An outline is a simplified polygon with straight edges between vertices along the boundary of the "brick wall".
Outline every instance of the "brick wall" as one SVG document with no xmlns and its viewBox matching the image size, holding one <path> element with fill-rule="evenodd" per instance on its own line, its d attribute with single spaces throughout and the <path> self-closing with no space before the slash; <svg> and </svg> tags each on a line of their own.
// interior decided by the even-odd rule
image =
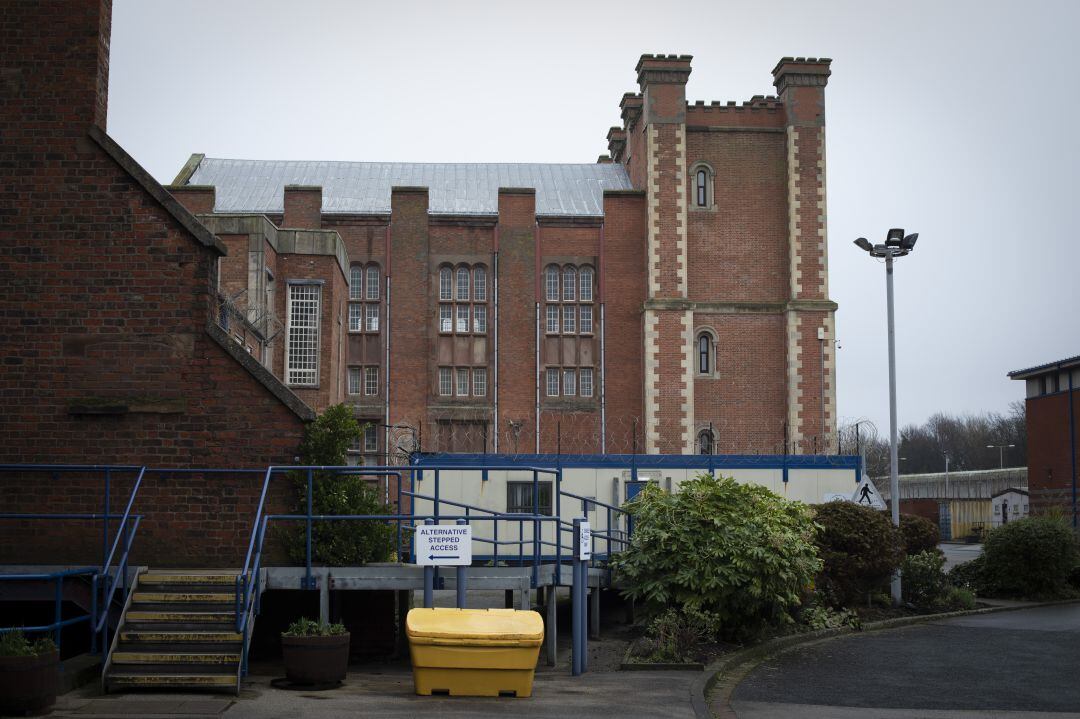
<svg viewBox="0 0 1080 719">
<path fill-rule="evenodd" d="M 1028 450 L 1028 481 L 1031 510 L 1033 514 L 1045 513 L 1052 506 L 1062 507 L 1069 515 L 1072 510 L 1073 465 L 1069 452 L 1074 448 L 1080 448 L 1080 389 L 1074 389 L 1071 394 L 1075 435 L 1070 443 L 1069 430 L 1069 405 L 1070 393 L 1066 391 L 1026 399 L 1026 418 Z M 1080 455 L 1076 463 L 1080 467 Z"/>
</svg>

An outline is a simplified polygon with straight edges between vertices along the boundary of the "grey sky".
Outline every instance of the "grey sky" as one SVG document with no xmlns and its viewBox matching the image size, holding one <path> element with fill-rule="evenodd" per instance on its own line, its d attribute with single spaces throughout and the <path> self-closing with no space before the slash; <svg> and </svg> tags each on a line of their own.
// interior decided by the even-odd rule
<svg viewBox="0 0 1080 719">
<path fill-rule="evenodd" d="M 850 244 L 860 234 L 879 241 L 891 225 L 921 233 L 917 251 L 896 265 L 900 423 L 921 421 L 934 412 L 1001 411 L 1024 394 L 1022 385 L 1004 378 L 1007 371 L 1080 353 L 1080 291 L 1075 280 L 1078 254 L 1069 239 L 1080 183 L 1075 38 L 1080 2 L 876 2 L 581 2 L 322 2 L 114 0 L 109 132 L 160 181 L 169 182 L 192 152 L 231 158 L 389 161 L 590 162 L 606 150 L 606 129 L 619 123 L 620 94 L 636 90 L 633 68 L 641 52 L 694 54 L 688 100 L 741 100 L 772 92 L 770 69 L 783 55 L 832 56 L 834 72 L 827 89 L 828 189 L 831 295 L 837 302 L 840 417 L 869 417 L 884 431 L 888 422 L 884 269 Z"/>
</svg>

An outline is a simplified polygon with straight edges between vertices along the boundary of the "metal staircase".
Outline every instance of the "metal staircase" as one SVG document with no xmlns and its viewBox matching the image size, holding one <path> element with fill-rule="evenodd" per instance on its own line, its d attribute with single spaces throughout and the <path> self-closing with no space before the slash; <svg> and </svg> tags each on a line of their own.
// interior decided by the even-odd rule
<svg viewBox="0 0 1080 719">
<path fill-rule="evenodd" d="M 235 574 L 183 572 L 179 571 L 163 572 L 148 571 L 138 576 L 114 639 L 103 673 L 103 687 L 105 691 L 146 688 L 215 690 L 239 692 L 242 645 L 241 636 L 235 629 Z"/>
</svg>

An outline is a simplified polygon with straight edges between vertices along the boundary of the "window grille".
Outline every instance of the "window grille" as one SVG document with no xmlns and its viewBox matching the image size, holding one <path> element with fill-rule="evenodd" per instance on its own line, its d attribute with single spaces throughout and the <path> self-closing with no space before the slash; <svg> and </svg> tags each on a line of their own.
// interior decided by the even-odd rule
<svg viewBox="0 0 1080 719">
<path fill-rule="evenodd" d="M 473 297 L 474 301 L 482 302 L 486 302 L 487 296 L 487 290 L 486 269 L 482 267 L 476 267 L 473 272 Z"/>
<path fill-rule="evenodd" d="M 375 266 L 369 266 L 366 271 L 366 291 L 365 296 L 367 300 L 378 300 L 380 295 L 380 286 L 379 269 Z"/>
<path fill-rule="evenodd" d="M 545 297 L 548 302 L 557 302 L 559 299 L 559 269 L 554 266 L 549 266 L 545 273 Z"/>
<path fill-rule="evenodd" d="M 350 367 L 348 370 L 348 375 L 347 388 L 348 394 L 353 395 L 359 394 L 361 390 L 360 386 L 361 374 L 360 368 L 354 367 Z"/>
<path fill-rule="evenodd" d="M 356 303 L 349 303 L 349 332 L 359 332 L 363 330 L 362 321 L 363 305 Z"/>
<path fill-rule="evenodd" d="M 364 394 L 368 396 L 373 396 L 378 394 L 378 389 L 379 385 L 378 380 L 378 367 L 366 367 L 364 370 Z"/>
<path fill-rule="evenodd" d="M 482 397 L 486 396 L 487 390 L 487 378 L 486 369 L 478 368 L 473 369 L 473 396 Z"/>
<path fill-rule="evenodd" d="M 444 305 L 439 306 L 440 314 L 440 331 L 444 333 L 451 333 L 453 330 L 453 305 Z"/>
<path fill-rule="evenodd" d="M 377 427 L 373 424 L 369 424 L 365 426 L 363 434 L 363 451 L 370 453 L 378 451 L 378 434 Z"/>
<path fill-rule="evenodd" d="M 458 368 L 456 371 L 456 392 L 457 396 L 468 396 L 470 383 L 469 370 L 466 368 Z"/>
<path fill-rule="evenodd" d="M 469 326 L 469 305 L 457 305 L 457 320 L 456 329 L 459 334 L 468 332 Z"/>
<path fill-rule="evenodd" d="M 562 300 L 566 302 L 576 301 L 577 275 L 576 268 L 568 267 L 563 271 L 563 277 Z"/>
<path fill-rule="evenodd" d="M 556 368 L 548 368 L 546 371 L 546 396 L 555 397 L 559 396 L 559 370 Z"/>
<path fill-rule="evenodd" d="M 593 331 L 593 309 L 592 305 L 581 305 L 579 308 L 579 331 L 583 334 L 591 334 Z"/>
<path fill-rule="evenodd" d="M 556 305 L 546 305 L 546 333 L 559 333 L 559 307 Z"/>
<path fill-rule="evenodd" d="M 451 368 L 443 367 L 439 367 L 439 396 L 453 396 L 453 380 Z"/>
<path fill-rule="evenodd" d="M 358 300 L 362 299 L 362 287 L 363 271 L 361 267 L 357 266 L 353 266 L 350 270 L 349 300 Z"/>
<path fill-rule="evenodd" d="M 452 290 L 452 272 L 450 268 L 445 267 L 440 269 L 439 278 L 439 299 L 442 301 L 449 301 L 453 299 Z"/>
<path fill-rule="evenodd" d="M 469 291 L 470 273 L 467 268 L 462 267 L 457 270 L 457 276 L 456 299 L 459 301 L 469 301 Z"/>
<path fill-rule="evenodd" d="M 528 481 L 513 481 L 507 482 L 507 513 L 515 513 L 532 514 L 538 509 L 541 514 L 550 516 L 553 514 L 552 507 L 552 484 L 550 480 L 534 482 Z"/>
<path fill-rule="evenodd" d="M 573 305 L 563 306 L 563 334 L 574 334 L 576 330 L 576 313 L 577 307 Z"/>
<path fill-rule="evenodd" d="M 579 368 L 579 394 L 583 397 L 593 397 L 593 368 Z"/>
<path fill-rule="evenodd" d="M 365 307 L 365 330 L 369 332 L 377 332 L 379 329 L 379 305 L 371 304 L 367 304 Z"/>
<path fill-rule="evenodd" d="M 477 305 L 473 307 L 473 332 L 479 334 L 485 334 L 487 331 L 487 309 L 486 305 Z"/>
<path fill-rule="evenodd" d="M 289 285 L 287 316 L 289 321 L 286 366 L 287 384 L 309 386 L 318 385 L 319 311 L 321 292 L 320 285 Z"/>
<path fill-rule="evenodd" d="M 576 370 L 572 369 L 563 369 L 563 395 L 568 396 L 572 396 L 576 394 Z"/>
<path fill-rule="evenodd" d="M 586 267 L 581 269 L 579 276 L 579 299 L 583 302 L 593 302 L 593 269 Z"/>
</svg>

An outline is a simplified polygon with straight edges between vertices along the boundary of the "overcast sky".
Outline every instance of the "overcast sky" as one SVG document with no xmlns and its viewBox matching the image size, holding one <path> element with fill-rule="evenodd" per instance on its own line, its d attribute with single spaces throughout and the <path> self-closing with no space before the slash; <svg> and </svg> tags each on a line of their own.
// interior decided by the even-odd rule
<svg viewBox="0 0 1080 719">
<path fill-rule="evenodd" d="M 1076 239 L 1068 240 L 1076 215 L 1080 152 L 1075 33 L 1080 19 L 1080 2 L 907 1 L 629 2 L 288 2 L 221 0 L 114 0 L 108 132 L 158 179 L 169 183 L 191 153 L 251 159 L 459 162 L 591 162 L 606 151 L 606 129 L 621 124 L 618 103 L 623 92 L 637 90 L 634 66 L 642 52 L 693 54 L 688 100 L 726 101 L 773 93 L 770 70 L 784 55 L 833 57 L 827 100 L 830 292 L 837 303 L 839 400 L 841 418 L 869 418 L 887 432 L 888 412 L 884 267 L 850 244 L 860 234 L 879 242 L 892 225 L 921 233 L 916 253 L 896 263 L 897 335 L 900 423 L 921 422 L 935 412 L 1005 411 L 1024 389 L 1004 376 L 1012 370 L 1080 354 L 1080 323 Z"/>
</svg>

